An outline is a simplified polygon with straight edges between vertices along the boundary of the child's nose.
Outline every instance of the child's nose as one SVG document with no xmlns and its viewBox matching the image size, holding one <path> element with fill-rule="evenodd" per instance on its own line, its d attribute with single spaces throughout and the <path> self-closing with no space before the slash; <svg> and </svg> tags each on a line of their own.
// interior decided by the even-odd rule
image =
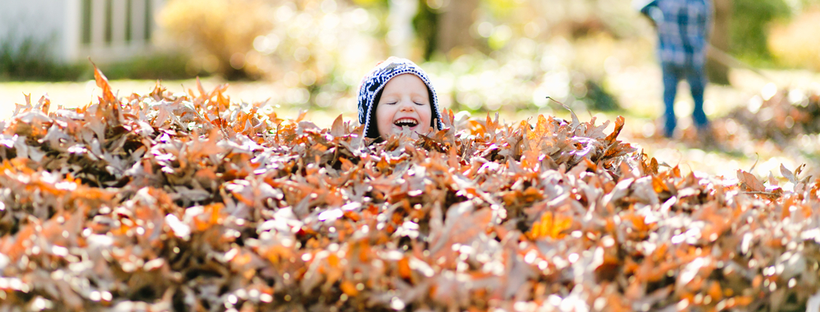
<svg viewBox="0 0 820 312">
<path fill-rule="evenodd" d="M 407 112 L 412 112 L 414 109 L 413 104 L 410 104 L 404 103 L 401 107 L 400 111 Z"/>
</svg>

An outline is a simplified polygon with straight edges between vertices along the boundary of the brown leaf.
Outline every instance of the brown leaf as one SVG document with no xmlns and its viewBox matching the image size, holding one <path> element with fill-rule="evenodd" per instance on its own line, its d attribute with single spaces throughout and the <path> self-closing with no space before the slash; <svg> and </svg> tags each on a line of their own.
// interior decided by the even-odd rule
<svg viewBox="0 0 820 312">
<path fill-rule="evenodd" d="M 105 76 L 95 67 L 95 78 L 104 92 L 97 105 L 48 113 L 46 97 L 33 106 L 28 96 L 0 140 L 0 284 L 0 311 L 36 307 L 46 302 L 73 310 L 172 310 L 180 304 L 197 311 L 215 307 L 239 310 L 272 310 L 306 306 L 313 310 L 486 310 L 489 306 L 554 306 L 621 311 L 699 309 L 794 309 L 818 283 L 813 279 L 790 279 L 812 273 L 812 251 L 791 242 L 818 240 L 818 225 L 812 220 L 817 181 L 781 166 L 782 175 L 796 184 L 794 190 L 778 188 L 771 173 L 766 186 L 749 172 L 738 170 L 738 180 L 682 173 L 677 165 L 660 173 L 658 160 L 617 139 L 626 119 L 618 117 L 612 134 L 603 133 L 609 122 L 580 122 L 574 112 L 571 124 L 548 115 L 506 125 L 488 116 L 473 120 L 463 113 L 455 125 L 452 110 L 442 112 L 447 129 L 424 134 L 416 141 L 404 136 L 370 144 L 339 116 L 328 129 L 310 122 L 303 111 L 293 119 L 257 111 L 263 105 L 231 102 L 224 85 L 206 91 L 200 82 L 186 93 L 170 92 L 158 83 L 148 95 L 131 94 L 119 105 Z M 734 196 L 739 190 L 756 196 Z M 782 300 L 769 300 L 772 292 Z"/>
<path fill-rule="evenodd" d="M 753 175 L 738 168 L 737 173 L 738 179 L 742 186 L 745 186 L 749 190 L 755 192 L 761 192 L 765 191 L 765 186 Z"/>
<path fill-rule="evenodd" d="M 114 105 L 119 106 L 118 100 L 117 100 L 112 91 L 109 83 L 106 77 L 93 62 L 91 62 L 94 67 L 94 75 L 97 86 L 102 89 L 103 97 L 102 97 L 104 101 L 105 105 Z"/>
<path fill-rule="evenodd" d="M 625 120 L 623 116 L 620 116 L 616 117 L 615 125 L 615 129 L 613 131 L 605 140 L 611 144 L 614 143 L 617 137 L 620 133 L 624 126 L 625 122 Z"/>
<path fill-rule="evenodd" d="M 331 127 L 330 130 L 330 134 L 335 137 L 340 137 L 345 135 L 346 133 L 343 120 L 341 113 L 333 122 Z"/>
</svg>

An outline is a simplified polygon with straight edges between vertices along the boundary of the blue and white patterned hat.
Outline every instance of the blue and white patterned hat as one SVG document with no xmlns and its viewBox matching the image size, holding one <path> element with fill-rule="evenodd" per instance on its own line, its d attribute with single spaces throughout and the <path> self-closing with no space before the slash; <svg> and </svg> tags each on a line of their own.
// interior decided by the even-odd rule
<svg viewBox="0 0 820 312">
<path fill-rule="evenodd" d="M 375 119 L 375 107 L 378 103 L 376 97 L 381 91 L 390 79 L 402 74 L 412 74 L 420 78 L 427 87 L 430 95 L 431 110 L 434 114 L 430 126 L 439 129 L 443 128 L 442 118 L 437 103 L 437 95 L 426 73 L 417 65 L 411 61 L 403 58 L 393 57 L 389 57 L 388 59 L 380 63 L 367 75 L 363 79 L 359 87 L 358 100 L 358 109 L 359 123 L 364 125 L 364 137 L 375 138 L 379 137 L 378 130 Z"/>
</svg>

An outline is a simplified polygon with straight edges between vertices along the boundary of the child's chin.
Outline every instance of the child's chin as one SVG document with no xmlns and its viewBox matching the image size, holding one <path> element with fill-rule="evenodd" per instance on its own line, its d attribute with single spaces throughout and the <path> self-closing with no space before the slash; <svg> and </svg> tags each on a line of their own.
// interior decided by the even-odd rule
<svg viewBox="0 0 820 312">
<path fill-rule="evenodd" d="M 415 126 L 417 127 L 407 128 L 406 136 L 411 138 L 414 139 L 418 139 L 419 137 L 418 133 L 426 133 L 427 131 L 426 129 L 422 130 L 423 127 Z M 399 135 L 403 133 L 403 129 L 401 128 L 395 127 L 391 136 L 394 135 Z"/>
</svg>

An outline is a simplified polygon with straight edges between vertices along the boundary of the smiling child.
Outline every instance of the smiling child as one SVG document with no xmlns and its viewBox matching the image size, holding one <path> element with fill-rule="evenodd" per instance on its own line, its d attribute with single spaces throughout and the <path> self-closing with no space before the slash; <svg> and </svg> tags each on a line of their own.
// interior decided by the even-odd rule
<svg viewBox="0 0 820 312">
<path fill-rule="evenodd" d="M 441 117 L 437 104 L 437 96 L 427 76 L 421 68 L 411 61 L 401 58 L 391 57 L 376 66 L 363 80 L 359 89 L 358 102 L 359 122 L 365 125 L 364 137 L 386 139 L 395 134 L 401 133 L 404 128 L 409 129 L 412 134 L 413 138 L 418 138 L 418 134 L 426 134 L 431 129 L 442 129 Z"/>
</svg>

